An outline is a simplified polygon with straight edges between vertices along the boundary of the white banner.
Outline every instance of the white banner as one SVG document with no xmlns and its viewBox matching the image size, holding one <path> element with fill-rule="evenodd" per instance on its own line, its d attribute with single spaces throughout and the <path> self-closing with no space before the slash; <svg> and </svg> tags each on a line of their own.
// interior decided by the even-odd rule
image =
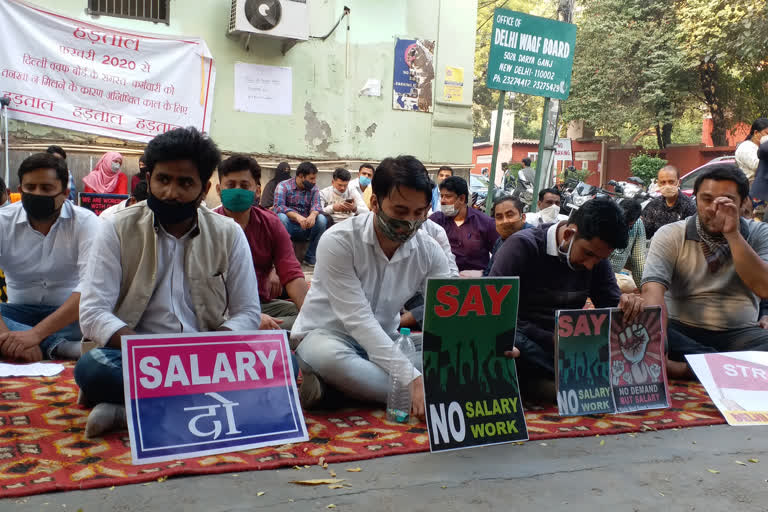
<svg viewBox="0 0 768 512">
<path fill-rule="evenodd" d="M 11 97 L 10 118 L 123 139 L 146 142 L 158 134 L 180 126 L 193 126 L 207 133 L 210 123 L 215 72 L 213 58 L 204 40 L 196 38 L 178 38 L 113 29 L 60 15 L 17 0 L 0 0 L 0 95 Z"/>
<path fill-rule="evenodd" d="M 555 161 L 569 161 L 569 162 L 573 160 L 572 150 L 571 139 L 565 138 L 561 138 L 556 142 L 555 157 Z"/>
</svg>

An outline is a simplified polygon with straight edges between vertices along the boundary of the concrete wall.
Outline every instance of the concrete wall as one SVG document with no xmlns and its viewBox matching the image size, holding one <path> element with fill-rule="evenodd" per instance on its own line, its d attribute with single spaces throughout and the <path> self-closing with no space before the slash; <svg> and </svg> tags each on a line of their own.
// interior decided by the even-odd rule
<svg viewBox="0 0 768 512">
<path fill-rule="evenodd" d="M 377 161 L 394 154 L 412 154 L 427 162 L 470 166 L 472 135 L 471 101 L 477 0 L 307 0 L 310 11 L 310 35 L 325 35 L 341 14 L 344 5 L 351 7 L 349 63 L 346 59 L 346 27 L 343 22 L 332 36 L 325 41 L 313 40 L 298 43 L 283 57 L 280 40 L 252 38 L 247 52 L 242 42 L 225 36 L 231 2 L 227 0 L 170 0 L 170 25 L 108 17 L 94 17 L 85 13 L 86 0 L 36 0 L 37 4 L 72 17 L 119 28 L 173 35 L 194 35 L 205 39 L 214 57 L 217 71 L 210 134 L 223 150 L 252 153 L 279 159 L 283 156 L 319 160 L 365 159 Z M 434 95 L 434 112 L 430 114 L 392 110 L 393 53 L 396 36 L 432 39 L 436 41 Z M 236 61 L 269 65 L 288 66 L 293 69 L 293 114 L 288 116 L 262 115 L 238 112 L 233 109 L 234 65 Z M 16 143 L 47 141 L 70 144 L 93 144 L 119 148 L 124 142 L 24 123 L 12 123 Z M 462 104 L 442 104 L 445 66 L 461 66 L 466 71 Z M 369 77 L 382 80 L 382 97 L 359 96 L 359 91 Z"/>
</svg>

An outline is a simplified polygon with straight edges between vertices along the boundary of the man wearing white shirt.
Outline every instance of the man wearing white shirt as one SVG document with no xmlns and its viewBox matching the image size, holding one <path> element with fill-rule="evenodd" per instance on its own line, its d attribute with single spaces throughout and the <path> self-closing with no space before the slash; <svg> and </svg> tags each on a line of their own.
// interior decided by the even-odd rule
<svg viewBox="0 0 768 512">
<path fill-rule="evenodd" d="M 297 357 L 304 376 L 299 396 L 305 409 L 321 405 L 328 385 L 350 398 L 382 403 L 386 401 L 390 370 L 405 363 L 410 375 L 417 375 L 410 383 L 413 415 L 424 417 L 423 381 L 416 360 L 408 362 L 393 360 L 392 348 L 403 304 L 417 293 L 423 291 L 428 277 L 445 278 L 450 276 L 446 256 L 436 241 L 420 229 L 429 211 L 433 185 L 423 164 L 410 155 L 382 160 L 373 177 L 372 211 L 334 226 L 321 237 L 312 284 L 292 331 L 292 337 L 299 342 Z"/>
<path fill-rule="evenodd" d="M 99 220 L 92 212 L 74 205 L 68 200 L 68 173 L 65 162 L 48 153 L 37 153 L 25 159 L 18 170 L 22 200 L 0 210 L 0 266 L 5 272 L 9 302 L 0 305 L 0 354 L 7 358 L 35 361 L 45 358 L 76 359 L 79 353 L 80 328 L 78 322 L 78 306 L 92 240 L 99 227 Z"/>
<path fill-rule="evenodd" d="M 193 128 L 179 128 L 155 137 L 148 145 L 145 151 L 149 190 L 148 201 L 116 213 L 112 221 L 103 223 L 89 262 L 89 276 L 80 302 L 80 318 L 84 337 L 101 346 L 83 355 L 75 368 L 75 379 L 88 403 L 97 404 L 89 416 L 85 436 L 92 437 L 113 429 L 125 427 L 125 416 L 121 351 L 121 336 L 136 334 L 156 334 L 223 330 L 242 331 L 259 329 L 260 319 L 257 281 L 243 230 L 233 220 L 200 206 L 210 187 L 210 178 L 221 158 L 216 144 Z"/>
<path fill-rule="evenodd" d="M 354 216 L 368 211 L 361 195 L 349 186 L 351 176 L 348 170 L 341 168 L 336 168 L 332 177 L 332 185 L 325 188 L 320 191 L 320 197 L 323 210 L 326 215 L 330 216 L 334 223 L 338 223 Z"/>
<path fill-rule="evenodd" d="M 358 214 L 366 213 L 370 210 L 365 202 L 365 194 L 366 190 L 371 184 L 374 173 L 374 166 L 368 163 L 363 163 L 359 168 L 358 177 L 349 182 L 349 189 L 352 191 L 357 193 L 363 200 L 363 209 L 359 209 Z"/>
</svg>

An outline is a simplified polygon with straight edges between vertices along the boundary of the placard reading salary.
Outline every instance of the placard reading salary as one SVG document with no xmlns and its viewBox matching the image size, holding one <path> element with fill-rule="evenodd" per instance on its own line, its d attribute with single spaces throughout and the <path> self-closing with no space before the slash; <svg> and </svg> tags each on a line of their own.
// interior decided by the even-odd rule
<svg viewBox="0 0 768 512">
<path fill-rule="evenodd" d="M 127 413 L 133 463 L 138 464 L 250 449 L 263 446 L 303 441 L 309 439 L 299 402 L 287 340 L 284 331 L 259 331 L 255 332 L 127 336 L 122 338 L 123 367 Z"/>
</svg>

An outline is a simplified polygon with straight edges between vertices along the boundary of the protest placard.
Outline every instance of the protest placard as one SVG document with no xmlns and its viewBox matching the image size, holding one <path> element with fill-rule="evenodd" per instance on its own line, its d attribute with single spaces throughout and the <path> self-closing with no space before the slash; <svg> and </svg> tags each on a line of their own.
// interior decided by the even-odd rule
<svg viewBox="0 0 768 512">
<path fill-rule="evenodd" d="M 751 425 L 768 425 L 768 353 L 755 351 L 686 355 L 689 364 L 705 388 L 713 401 L 730 425 L 742 426 Z"/>
<path fill-rule="evenodd" d="M 129 198 L 129 195 L 113 194 L 83 193 L 78 193 L 78 205 L 91 211 L 98 215 L 100 215 L 104 210 Z"/>
<path fill-rule="evenodd" d="M 270 445 L 306 441 L 308 437 L 295 382 L 288 343 L 283 330 L 231 333 L 224 332 L 165 335 L 139 335 L 122 337 L 123 376 L 125 389 L 125 399 L 133 464 L 140 464 L 250 449 Z"/>
<path fill-rule="evenodd" d="M 647 309 L 631 322 L 626 321 L 622 312 L 616 309 L 561 310 L 557 312 L 556 363 L 557 398 L 559 412 L 562 416 L 625 412 L 669 407 L 668 387 L 666 380 L 664 346 L 661 331 L 661 311 L 658 306 Z"/>
<path fill-rule="evenodd" d="M 524 440 L 528 438 L 520 394 L 518 376 L 514 360 L 504 356 L 504 351 L 511 351 L 514 345 L 517 316 L 519 288 L 519 278 L 487 278 L 483 279 L 430 279 L 427 286 L 423 343 L 424 379 L 427 421 L 431 451 L 439 451 Z"/>
</svg>

